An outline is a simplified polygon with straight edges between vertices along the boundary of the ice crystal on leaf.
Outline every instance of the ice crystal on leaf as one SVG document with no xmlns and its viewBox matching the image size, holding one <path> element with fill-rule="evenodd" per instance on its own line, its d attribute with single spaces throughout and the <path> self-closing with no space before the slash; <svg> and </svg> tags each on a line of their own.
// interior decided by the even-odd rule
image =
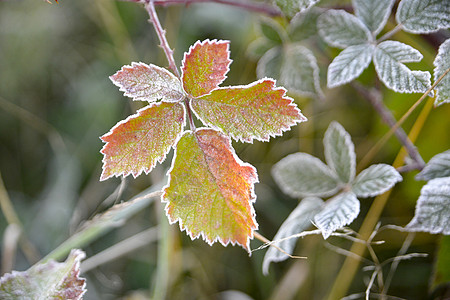
<svg viewBox="0 0 450 300">
<path fill-rule="evenodd" d="M 210 245 L 217 240 L 224 245 L 237 243 L 250 252 L 249 240 L 253 237 L 253 231 L 258 228 L 252 204 L 255 200 L 254 185 L 258 180 L 256 169 L 238 158 L 231 145 L 230 137 L 251 143 L 254 139 L 267 141 L 270 136 L 280 135 L 295 124 L 306 120 L 291 98 L 287 97 L 285 88 L 275 86 L 275 80 L 267 78 L 244 86 L 228 87 L 218 87 L 225 79 L 231 63 L 228 41 L 207 40 L 196 42 L 183 57 L 181 79 L 165 69 L 151 64 L 135 63 L 124 67 L 110 78 L 126 95 L 136 100 L 149 101 L 150 105 L 140 110 L 135 114 L 120 122 L 101 138 L 105 144 L 100 153 L 104 154 L 101 181 L 113 176 L 139 176 L 142 172 L 149 173 L 158 162 L 163 162 L 171 147 L 175 148 L 176 153 L 171 168 L 168 173 L 169 181 L 162 196 L 162 201 L 166 203 L 166 212 L 171 223 L 179 222 L 180 228 L 188 233 L 192 239 L 202 236 Z M 186 110 L 193 111 L 208 128 L 184 131 Z"/>
</svg>

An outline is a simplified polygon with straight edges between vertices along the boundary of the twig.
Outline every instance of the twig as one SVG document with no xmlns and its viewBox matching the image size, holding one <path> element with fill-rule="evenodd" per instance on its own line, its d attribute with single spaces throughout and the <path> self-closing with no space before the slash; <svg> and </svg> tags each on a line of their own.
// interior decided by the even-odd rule
<svg viewBox="0 0 450 300">
<path fill-rule="evenodd" d="M 370 299 L 370 290 L 373 285 L 374 281 L 378 274 L 378 270 L 375 270 L 372 275 L 368 284 L 367 288 L 365 292 L 365 299 L 368 300 Z"/>
<path fill-rule="evenodd" d="M 279 242 L 282 240 L 275 241 L 271 241 L 266 238 L 257 232 L 254 232 L 254 237 L 259 240 L 265 243 L 261 246 L 251 251 L 252 252 L 259 250 L 260 250 L 269 246 L 273 247 L 284 254 L 291 258 L 296 259 L 307 259 L 307 257 L 297 256 L 292 255 L 287 252 L 281 248 L 274 244 L 275 243 Z"/>
<path fill-rule="evenodd" d="M 377 43 L 379 43 L 387 39 L 388 39 L 396 33 L 402 30 L 403 29 L 403 25 L 402 24 L 398 24 L 398 25 L 388 32 L 381 37 L 377 40 Z"/>
<path fill-rule="evenodd" d="M 13 270 L 15 261 L 17 246 L 22 231 L 20 227 L 16 224 L 12 223 L 7 226 L 4 232 L 3 240 L 2 259 L 0 274 L 4 274 Z"/>
</svg>

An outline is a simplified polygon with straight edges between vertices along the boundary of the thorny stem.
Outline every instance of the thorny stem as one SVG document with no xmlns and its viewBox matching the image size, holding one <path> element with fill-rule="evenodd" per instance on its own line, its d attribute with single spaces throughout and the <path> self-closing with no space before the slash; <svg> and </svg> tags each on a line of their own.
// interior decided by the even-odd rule
<svg viewBox="0 0 450 300">
<path fill-rule="evenodd" d="M 241 8 L 251 11 L 266 14 L 272 17 L 281 16 L 281 11 L 277 7 L 265 4 L 266 3 L 257 3 L 248 1 L 236 0 L 153 0 L 155 1 L 147 0 L 121 0 L 127 2 L 132 2 L 145 4 L 151 2 L 152 2 L 156 5 L 166 6 L 178 4 L 183 4 L 188 5 L 194 3 L 215 3 L 224 4 Z"/>
<path fill-rule="evenodd" d="M 377 112 L 381 117 L 384 122 L 391 128 L 395 126 L 396 121 L 389 109 L 385 106 L 381 98 L 379 91 L 375 90 L 370 90 L 356 82 L 351 85 L 364 97 L 364 98 L 368 100 Z M 416 148 L 414 144 L 410 141 L 408 137 L 402 128 L 398 127 L 394 132 L 398 139 L 406 149 L 409 155 L 414 161 L 414 162 L 410 168 L 404 170 L 410 170 L 414 165 L 414 169 L 422 170 L 425 164 L 422 158 Z M 365 165 L 360 165 L 360 169 L 365 167 Z"/>
</svg>

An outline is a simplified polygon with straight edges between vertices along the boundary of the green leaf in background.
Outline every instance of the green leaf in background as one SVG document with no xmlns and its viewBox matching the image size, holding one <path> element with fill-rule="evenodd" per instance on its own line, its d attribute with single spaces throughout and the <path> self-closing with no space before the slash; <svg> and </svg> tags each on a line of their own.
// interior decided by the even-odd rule
<svg viewBox="0 0 450 300">
<path fill-rule="evenodd" d="M 392 8 L 395 0 L 353 0 L 353 6 L 355 11 L 355 15 L 360 19 L 361 19 L 371 32 L 375 36 L 383 29 L 391 13 Z"/>
<path fill-rule="evenodd" d="M 432 158 L 430 160 L 419 174 L 416 175 L 415 180 L 429 180 L 437 178 L 446 177 L 450 176 L 450 149 L 444 152 L 436 155 Z"/>
<path fill-rule="evenodd" d="M 339 180 L 334 172 L 319 159 L 306 153 L 295 153 L 285 157 L 273 166 L 272 171 L 273 177 L 280 188 L 283 192 L 292 197 L 299 197 L 316 196 L 321 197 L 330 196 L 337 192 L 339 188 Z"/>
<path fill-rule="evenodd" d="M 323 142 L 324 144 L 324 152 L 327 164 L 338 176 L 342 183 L 349 183 L 354 179 L 356 168 L 356 156 L 353 143 L 350 136 L 340 124 L 336 122 L 332 122 L 325 133 Z"/>
<path fill-rule="evenodd" d="M 67 259 L 64 263 L 59 263 L 52 260 L 44 263 L 38 263 L 26 271 L 22 272 L 13 271 L 12 273 L 5 274 L 0 280 L 0 299 L 5 300 L 32 299 L 54 299 L 81 300 L 86 291 L 86 287 L 85 279 L 79 277 L 80 269 L 80 261 L 86 256 L 83 251 L 77 249 L 71 251 Z"/>
<path fill-rule="evenodd" d="M 440 29 L 445 29 L 450 27 L 450 1 L 446 0 L 402 0 L 397 8 L 396 19 L 397 23 L 402 25 L 405 31 L 418 34 L 422 34 L 434 32 Z"/>
<path fill-rule="evenodd" d="M 360 210 L 360 203 L 355 194 L 351 192 L 345 192 L 338 195 L 326 201 L 324 206 L 322 210 L 314 216 L 314 221 L 317 226 L 322 232 L 324 239 L 326 239 L 337 229 L 341 228 L 346 225 L 350 224 L 358 215 Z"/>
<path fill-rule="evenodd" d="M 254 139 L 266 141 L 272 136 L 281 135 L 283 131 L 289 130 L 290 127 L 300 122 L 306 121 L 306 119 L 290 98 L 285 95 L 286 89 L 275 86 L 275 81 L 271 79 L 264 79 L 245 86 L 224 87 L 213 90 L 210 94 L 192 100 L 191 104 L 192 108 L 196 114 L 203 123 L 215 128 L 219 129 L 238 140 L 250 142 Z"/>
<path fill-rule="evenodd" d="M 259 22 L 257 24 L 257 31 L 263 36 L 267 39 L 275 44 L 279 44 L 284 43 L 282 42 L 286 40 L 286 33 L 284 29 L 281 25 L 271 18 L 266 17 L 260 18 Z"/>
<path fill-rule="evenodd" d="M 318 2 L 321 0 L 275 0 L 276 5 L 277 5 L 286 16 L 290 18 L 294 16 L 299 12 L 303 12 L 310 8 Z"/>
<path fill-rule="evenodd" d="M 182 62 L 182 74 L 181 76 L 184 90 L 194 98 L 203 95 L 207 94 L 217 87 L 225 80 L 231 63 L 229 47 L 229 41 L 205 40 L 201 42 L 197 41 L 193 46 L 190 47 L 188 52 L 184 54 L 184 58 Z"/>
<path fill-rule="evenodd" d="M 264 37 L 260 37 L 258 38 L 252 42 L 250 44 L 247 49 L 246 54 L 253 59 L 258 60 L 268 51 L 272 48 L 276 46 L 276 44 L 268 40 Z"/>
<path fill-rule="evenodd" d="M 172 145 L 173 145 L 180 134 L 185 123 L 185 107 L 180 103 L 167 103 L 161 102 L 152 104 L 139 110 L 137 114 L 131 116 L 115 125 L 108 133 L 101 137 L 102 141 L 106 143 L 100 152 L 104 155 L 103 162 L 103 171 L 100 180 L 105 180 L 113 176 L 126 176 L 131 173 L 135 178 L 144 171 L 147 174 L 151 171 L 158 161 L 163 162 Z"/>
<path fill-rule="evenodd" d="M 412 71 L 402 63 L 413 62 L 417 62 L 421 60 L 423 56 L 419 51 L 410 46 L 397 41 L 385 41 L 377 45 L 374 56 L 374 63 L 376 71 L 380 79 L 388 88 L 401 93 L 424 93 L 431 85 L 431 76 L 429 72 L 419 71 Z"/>
<path fill-rule="evenodd" d="M 407 230 L 417 232 L 417 231 L 435 234 L 441 233 L 446 235 L 450 235 L 450 177 L 444 177 L 431 180 L 421 189 L 421 193 L 416 205 L 416 208 L 414 217 L 406 227 Z"/>
<path fill-rule="evenodd" d="M 178 222 L 181 230 L 185 230 L 192 240 L 200 236 L 211 245 L 217 241 L 225 246 L 229 243 L 241 245 L 245 250 L 250 251 L 250 240 L 253 236 L 253 231 L 258 228 L 255 218 L 255 212 L 252 204 L 255 200 L 254 185 L 258 180 L 256 169 L 252 166 L 241 161 L 236 155 L 231 145 L 231 140 L 220 132 L 210 129 L 200 129 L 194 132 L 187 131 L 178 142 L 172 166 L 168 173 L 169 181 L 163 192 L 162 201 L 166 203 L 166 212 L 171 224 Z"/>
<path fill-rule="evenodd" d="M 434 70 L 434 80 L 436 81 L 446 70 L 450 68 L 450 39 L 448 39 L 440 45 L 438 53 L 434 62 L 435 69 Z M 435 106 L 438 106 L 444 103 L 450 103 L 450 74 L 447 74 L 440 82 L 435 88 L 436 94 Z"/>
<path fill-rule="evenodd" d="M 292 19 L 288 28 L 288 33 L 292 41 L 301 41 L 313 36 L 317 35 L 318 31 L 317 30 L 317 20 L 319 15 L 323 13 L 322 9 L 314 7 L 304 12 L 298 14 Z"/>
<path fill-rule="evenodd" d="M 257 70 L 257 74 L 259 78 L 270 77 L 278 79 L 279 83 L 291 91 L 303 95 L 313 97 L 323 98 L 323 93 L 320 87 L 319 69 L 317 64 L 317 60 L 311 50 L 298 44 L 286 44 L 286 45 L 275 47 L 265 53 L 258 63 Z"/>
<path fill-rule="evenodd" d="M 110 77 L 111 81 L 123 91 L 125 96 L 133 98 L 133 100 L 139 100 L 152 102 L 160 100 L 170 102 L 180 101 L 184 99 L 184 92 L 182 88 L 180 80 L 167 70 L 165 69 L 151 64 L 147 65 L 144 63 L 137 63 L 133 62 L 130 66 L 123 66 L 122 69 Z"/>
<path fill-rule="evenodd" d="M 330 45 L 342 49 L 352 45 L 365 44 L 372 41 L 372 36 L 369 30 L 362 22 L 362 21 L 355 16 L 343 10 L 329 10 L 318 17 L 318 24 L 317 24 L 320 36 Z"/>
<path fill-rule="evenodd" d="M 360 76 L 363 71 L 368 67 L 372 59 L 375 48 L 375 46 L 367 43 L 363 44 L 350 46 L 344 49 L 339 55 L 335 57 L 330 65 L 329 64 L 327 75 L 327 86 L 330 88 L 336 87 L 344 84 L 350 82 Z"/>
<path fill-rule="evenodd" d="M 301 200 L 300 204 L 294 209 L 280 227 L 273 240 L 274 241 L 282 240 L 283 241 L 273 243 L 286 252 L 292 254 L 298 238 L 287 238 L 293 235 L 300 233 L 308 229 L 312 225 L 312 221 L 314 217 L 320 210 L 324 202 L 322 199 L 314 197 L 308 197 Z M 273 247 L 269 247 L 264 257 L 262 268 L 265 275 L 269 274 L 269 266 L 271 262 L 279 262 L 287 259 L 289 256 Z"/>
<path fill-rule="evenodd" d="M 361 172 L 356 178 L 356 179 L 352 185 L 352 191 L 359 197 L 370 197 L 375 196 L 381 194 L 385 192 L 391 188 L 398 182 L 402 181 L 402 176 L 396 171 L 394 167 L 386 164 L 377 164 L 369 167 Z"/>
<path fill-rule="evenodd" d="M 450 281 L 450 268 L 447 266 L 450 266 L 450 236 L 442 236 L 439 242 L 439 247 L 437 255 L 437 259 L 435 261 L 435 265 L 434 272 L 435 270 L 433 286 L 438 286 L 441 284 L 448 284 Z M 433 299 L 437 299 L 435 296 Z M 443 300 L 444 295 L 442 295 Z"/>
</svg>

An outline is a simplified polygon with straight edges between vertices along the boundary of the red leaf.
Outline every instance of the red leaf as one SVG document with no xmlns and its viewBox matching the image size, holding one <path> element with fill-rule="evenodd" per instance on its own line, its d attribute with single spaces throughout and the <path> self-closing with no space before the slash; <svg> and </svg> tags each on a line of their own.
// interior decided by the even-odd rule
<svg viewBox="0 0 450 300">
<path fill-rule="evenodd" d="M 181 133 L 184 126 L 185 110 L 183 105 L 179 103 L 167 103 L 161 102 L 150 105 L 139 110 L 137 114 L 131 116 L 115 125 L 108 133 L 101 137 L 102 141 L 107 143 L 100 152 L 104 154 L 103 163 L 103 171 L 100 180 L 104 180 L 110 177 L 123 175 L 124 177 L 131 173 L 135 178 L 144 171 L 147 175 L 155 165 L 157 161 L 162 162 L 165 158 L 171 147 Z"/>
<path fill-rule="evenodd" d="M 133 100 L 140 100 L 152 102 L 159 100 L 170 102 L 177 102 L 184 99 L 184 94 L 180 80 L 167 70 L 165 69 L 151 64 L 147 65 L 144 63 L 137 63 L 133 62 L 131 66 L 123 66 L 121 70 L 110 76 L 111 81 L 120 88 L 120 91 L 124 92 L 124 95 L 133 98 Z"/>
<path fill-rule="evenodd" d="M 201 235 L 209 244 L 218 241 L 225 246 L 229 243 L 240 245 L 250 252 L 249 239 L 253 237 L 253 232 L 258 226 L 255 220 L 255 213 L 252 204 L 256 198 L 254 191 L 254 183 L 258 182 L 256 169 L 249 164 L 242 162 L 236 155 L 231 145 L 231 141 L 228 137 L 213 129 L 200 129 L 194 133 L 190 131 L 185 132 L 178 142 L 176 148 L 176 154 L 169 173 L 169 183 L 164 189 L 162 200 L 166 203 L 166 212 L 171 223 L 179 222 L 181 230 L 185 230 L 193 240 Z"/>
<path fill-rule="evenodd" d="M 281 135 L 283 131 L 289 130 L 295 124 L 306 120 L 291 98 L 285 96 L 286 90 L 281 87 L 276 87 L 274 80 L 267 78 L 245 86 L 224 87 L 213 90 L 211 93 L 192 100 L 191 105 L 194 111 L 204 124 L 221 130 L 225 133 L 237 139 L 250 142 L 254 139 L 266 141 L 272 136 Z"/>
<path fill-rule="evenodd" d="M 202 42 L 197 41 L 194 45 L 190 47 L 189 52 L 185 53 L 182 65 L 182 79 L 184 90 L 194 98 L 208 93 L 219 86 L 226 78 L 226 74 L 229 70 L 229 66 L 231 63 L 229 48 L 229 41 L 206 40 Z"/>
</svg>

